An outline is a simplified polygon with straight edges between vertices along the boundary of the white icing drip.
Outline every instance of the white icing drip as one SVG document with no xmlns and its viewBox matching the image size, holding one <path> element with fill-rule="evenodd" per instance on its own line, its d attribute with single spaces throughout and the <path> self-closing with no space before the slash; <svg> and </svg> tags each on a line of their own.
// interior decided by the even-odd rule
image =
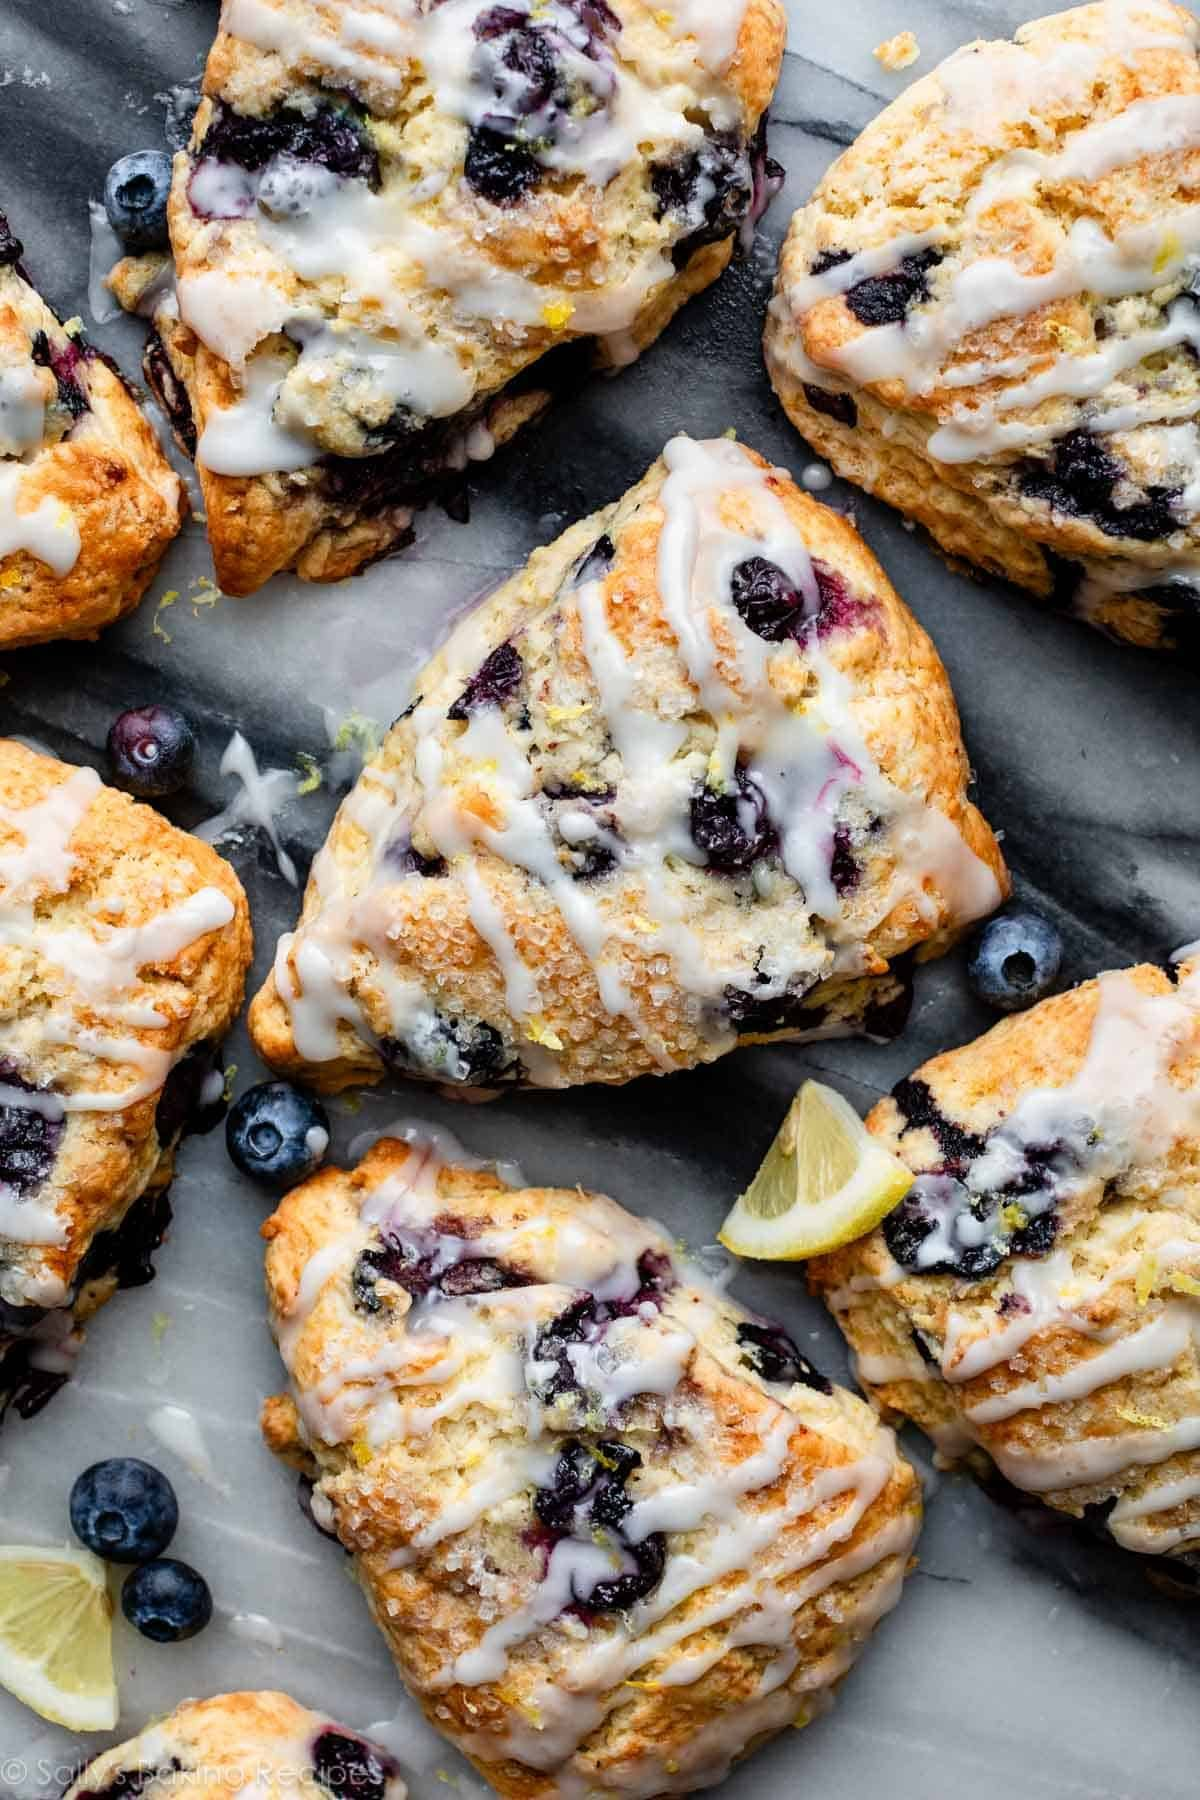
<svg viewBox="0 0 1200 1800">
<path fill-rule="evenodd" d="M 148 1415 L 146 1423 L 153 1436 L 182 1461 L 196 1478 L 223 1496 L 228 1497 L 231 1492 L 229 1484 L 220 1477 L 207 1446 L 200 1423 L 192 1412 L 179 1405 L 165 1404 Z"/>
<path fill-rule="evenodd" d="M 1107 1348 L 1081 1359 L 1061 1374 L 1048 1374 L 964 1407 L 965 1416 L 976 1426 L 1010 1418 L 1018 1412 L 1085 1398 L 1102 1387 L 1136 1373 L 1169 1369 L 1191 1343 L 1197 1323 L 1182 1306 L 1171 1306 L 1139 1330 L 1119 1338 Z"/>
<path fill-rule="evenodd" d="M 25 473 L 22 465 L 0 464 L 0 559 L 16 552 L 26 552 L 47 565 L 56 576 L 63 579 L 71 572 L 79 558 L 82 542 L 78 526 L 67 503 L 53 496 L 43 497 L 34 508 L 22 507 L 20 502 Z"/>
<path fill-rule="evenodd" d="M 71 839 L 102 786 L 98 775 L 91 768 L 77 768 L 63 781 L 55 785 L 44 798 L 24 807 L 14 807 L 0 803 L 0 822 L 20 834 L 22 842 L 16 847 L 0 847 L 0 882 L 4 887 L 2 924 L 21 890 L 28 889 L 38 892 L 65 892 L 75 869 L 75 858 L 70 849 Z"/>
<path fill-rule="evenodd" d="M 195 835 L 212 844 L 243 823 L 255 824 L 267 835 L 280 873 L 291 886 L 296 887 L 298 878 L 294 862 L 282 846 L 275 815 L 296 791 L 294 771 L 275 769 L 260 772 L 252 747 L 240 731 L 235 731 L 226 745 L 219 767 L 221 776 L 234 776 L 241 786 L 236 798 L 226 809 L 197 828 Z"/>
<path fill-rule="evenodd" d="M 673 35 L 692 39 L 695 43 L 697 59 L 706 68 L 718 74 L 725 73 L 732 61 L 738 47 L 740 33 L 746 10 L 746 0 L 673 0 L 667 11 L 669 29 Z"/>
</svg>

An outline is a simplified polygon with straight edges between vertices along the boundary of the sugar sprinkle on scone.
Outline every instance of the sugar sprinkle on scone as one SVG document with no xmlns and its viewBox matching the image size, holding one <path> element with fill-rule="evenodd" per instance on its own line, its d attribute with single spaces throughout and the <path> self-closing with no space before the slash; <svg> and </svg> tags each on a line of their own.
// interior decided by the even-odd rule
<svg viewBox="0 0 1200 1800">
<path fill-rule="evenodd" d="M 416 698 L 364 771 L 314 865 L 298 930 L 281 940 L 273 975 L 251 1009 L 252 1034 L 264 1059 L 328 1089 L 378 1077 L 388 1068 L 462 1088 L 616 1082 L 713 1060 L 740 1042 L 858 1030 L 892 1036 L 904 1017 L 906 953 L 936 953 L 1001 899 L 1007 876 L 993 834 L 966 797 L 968 770 L 950 686 L 935 651 L 850 525 L 737 442 L 678 439 L 632 492 L 548 546 L 462 624 L 415 683 Z"/>
<path fill-rule="evenodd" d="M 185 495 L 150 426 L 116 368 L 85 341 L 78 320 L 62 325 L 31 284 L 21 262 L 23 248 L 0 213 L 0 650 L 65 638 L 91 637 L 137 605 L 182 521 Z"/>
<path fill-rule="evenodd" d="M 662 9 L 641 0 L 450 0 L 351 5 L 341 0 L 225 0 L 190 152 L 179 156 L 170 214 L 179 297 L 158 312 L 162 346 L 151 360 L 179 422 L 186 389 L 219 582 L 228 592 L 251 592 L 281 568 L 314 580 L 338 580 L 406 541 L 414 509 L 544 408 L 556 384 L 571 379 L 567 345 L 610 365 L 628 362 L 658 335 L 682 303 L 721 274 L 740 228 L 763 208 L 769 183 L 762 127 L 781 64 L 786 23 L 780 0 L 714 0 Z M 139 288 L 136 270 L 118 272 L 117 292 Z"/>
<path fill-rule="evenodd" d="M 1200 27 L 1192 13 L 1165 0 L 1107 0 L 1026 24 L 1012 41 L 968 44 L 887 108 L 834 164 L 790 226 L 765 339 L 770 375 L 792 421 L 837 471 L 924 524 L 947 553 L 1012 580 L 1131 643 L 1200 652 L 1200 200 Z"/>
<path fill-rule="evenodd" d="M 875 1108 L 867 1124 L 918 1173 L 912 1192 L 871 1236 L 810 1266 L 812 1284 L 832 1308 L 855 1351 L 860 1379 L 885 1412 L 914 1419 L 949 1456 L 985 1454 L 1011 1484 L 1066 1512 L 1102 1522 L 1117 1543 L 1136 1552 L 1198 1557 L 1200 1534 L 1200 957 L 1166 972 L 1148 965 L 1106 974 L 1001 1024 L 974 1043 L 932 1059 Z"/>
<path fill-rule="evenodd" d="M 920 1519 L 918 1481 L 864 1403 L 828 1384 L 780 1329 L 746 1312 L 696 1270 L 664 1234 L 599 1195 L 508 1188 L 492 1173 L 442 1161 L 435 1141 L 414 1132 L 411 1143 L 381 1140 L 352 1173 L 330 1168 L 293 1191 L 265 1226 L 269 1315 L 292 1386 L 263 1410 L 267 1442 L 313 1480 L 313 1517 L 354 1555 L 357 1576 L 401 1674 L 429 1717 L 510 1800 L 549 1800 L 564 1794 L 666 1795 L 709 1786 L 758 1741 L 823 1709 L 877 1620 L 897 1601 Z"/>
<path fill-rule="evenodd" d="M 187 1702 L 128 1741 L 93 1758 L 65 1791 L 64 1800 L 165 1800 L 183 1794 L 202 1794 L 223 1800 L 355 1800 L 406 1800 L 406 1787 L 390 1754 L 363 1736 L 301 1706 L 285 1694 L 270 1691 L 233 1693 Z"/>
<path fill-rule="evenodd" d="M 148 1260 L 171 1218 L 165 1196 L 177 1143 L 195 1114 L 223 1088 L 213 1059 L 240 1006 L 251 945 L 246 899 L 231 868 L 209 847 L 103 783 L 91 768 L 74 767 L 0 739 L 0 1400 L 28 1416 L 66 1380 L 81 1340 L 80 1325 L 119 1287 L 150 1279 Z"/>
</svg>

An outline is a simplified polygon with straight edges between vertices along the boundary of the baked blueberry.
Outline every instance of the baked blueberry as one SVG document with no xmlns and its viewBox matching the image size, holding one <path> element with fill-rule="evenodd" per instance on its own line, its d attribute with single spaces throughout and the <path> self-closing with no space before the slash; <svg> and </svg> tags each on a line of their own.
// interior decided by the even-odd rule
<svg viewBox="0 0 1200 1800">
<path fill-rule="evenodd" d="M 119 714 L 108 732 L 107 749 L 111 778 L 114 785 L 142 798 L 162 797 L 177 792 L 187 784 L 192 771 L 196 746 L 195 732 L 185 715 L 173 707 L 152 704 L 129 709 Z"/>
<path fill-rule="evenodd" d="M 506 207 L 518 204 L 541 180 L 544 171 L 531 150 L 504 134 L 481 124 L 470 131 L 464 167 L 466 181 L 481 197 L 497 206 Z"/>
<path fill-rule="evenodd" d="M 800 1383 L 822 1393 L 832 1394 L 832 1385 L 798 1349 L 789 1336 L 778 1326 L 743 1323 L 737 1329 L 737 1343 L 743 1352 L 742 1361 L 767 1381 L 778 1383 Z"/>
<path fill-rule="evenodd" d="M 64 342 L 52 342 L 44 330 L 38 330 L 31 337 L 30 354 L 35 363 L 50 370 L 55 378 L 58 404 L 67 412 L 72 420 L 78 420 L 91 410 L 83 377 L 83 367 L 93 353 L 87 345 L 73 337 Z"/>
<path fill-rule="evenodd" d="M 804 596 L 779 565 L 757 554 L 734 567 L 731 578 L 731 595 L 734 607 L 749 630 L 767 642 L 779 642 L 795 632 L 804 619 Z"/>
<path fill-rule="evenodd" d="M 1031 910 L 1015 910 L 989 920 L 975 936 L 968 960 L 967 975 L 974 994 L 988 1005 L 1004 1013 L 1019 1011 L 1035 1004 L 1053 989 L 1061 970 L 1064 948 L 1061 934 L 1051 921 Z"/>
<path fill-rule="evenodd" d="M 718 792 L 706 786 L 697 791 L 691 800 L 690 817 L 691 835 L 708 868 L 727 874 L 742 874 L 777 847 L 777 832 L 768 815 L 766 797 L 751 775 L 740 765 L 736 771 L 734 792 Z"/>
<path fill-rule="evenodd" d="M 64 1113 L 52 1094 L 37 1090 L 18 1076 L 8 1064 L 0 1063 L 0 1146 L 0 1184 L 15 1190 L 18 1197 L 28 1196 L 45 1181 L 52 1170 L 64 1127 Z M 28 1103 L 19 1097 L 30 1096 Z"/>
<path fill-rule="evenodd" d="M 172 175 L 172 158 L 164 151 L 144 150 L 131 153 L 112 165 L 105 180 L 104 203 L 109 223 L 126 250 L 135 253 L 167 248 L 169 242 L 167 211 Z"/>
<path fill-rule="evenodd" d="M 132 1571 L 123 1584 L 121 1598 L 122 1612 L 131 1625 L 143 1635 L 158 1643 L 178 1642 L 193 1637 L 208 1624 L 212 1615 L 212 1597 L 207 1582 L 193 1567 L 176 1559 L 162 1558 L 144 1564 Z"/>
<path fill-rule="evenodd" d="M 897 269 L 878 276 L 867 277 L 850 288 L 845 297 L 847 305 L 861 323 L 870 327 L 903 322 L 912 306 L 930 297 L 928 275 L 942 260 L 942 253 L 934 247 L 929 247 L 902 259 Z"/>
<path fill-rule="evenodd" d="M 727 238 L 740 229 L 751 210 L 755 188 L 755 178 L 748 146 L 732 134 L 714 134 L 701 149 L 654 166 L 650 174 L 660 217 L 670 217 L 682 223 L 684 232 L 672 249 L 672 260 L 677 268 L 684 267 L 698 248 Z"/>
<path fill-rule="evenodd" d="M 857 424 L 857 405 L 852 394 L 829 390 L 812 383 L 804 383 L 803 390 L 806 400 L 813 409 L 852 428 Z"/>
<path fill-rule="evenodd" d="M 329 1145 L 329 1119 L 323 1106 L 313 1097 L 285 1082 L 277 1081 L 256 1085 L 241 1095 L 230 1110 L 226 1123 L 226 1139 L 229 1155 L 239 1169 L 254 1180 L 274 1188 L 285 1188 L 308 1178 L 323 1161 Z"/>
<path fill-rule="evenodd" d="M 179 1516 L 177 1499 L 170 1481 L 157 1469 L 136 1457 L 118 1457 L 96 1463 L 79 1475 L 72 1488 L 69 1503 L 71 1526 L 85 1546 L 99 1556 L 111 1562 L 141 1564 L 161 1556 L 175 1534 Z"/>
<path fill-rule="evenodd" d="M 385 1800 L 389 1781 L 399 1773 L 397 1766 L 389 1761 L 385 1763 L 379 1752 L 362 1740 L 332 1728 L 318 1735 L 312 1747 L 313 1772 L 319 1785 L 338 1800 Z"/>
<path fill-rule="evenodd" d="M 466 720 L 471 712 L 481 707 L 502 705 L 514 695 L 520 687 L 524 673 L 521 657 L 512 644 L 506 642 L 498 646 L 485 660 L 455 703 L 449 708 L 448 717 L 453 720 Z"/>
<path fill-rule="evenodd" d="M 0 212 L 0 267 L 18 266 L 24 253 L 24 245 L 13 233 L 6 217 Z"/>
</svg>

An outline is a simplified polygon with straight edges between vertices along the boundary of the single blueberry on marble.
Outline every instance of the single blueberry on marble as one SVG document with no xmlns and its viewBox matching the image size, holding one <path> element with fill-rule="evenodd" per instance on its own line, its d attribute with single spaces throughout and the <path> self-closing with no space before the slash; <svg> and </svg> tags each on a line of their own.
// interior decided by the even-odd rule
<svg viewBox="0 0 1200 1800">
<path fill-rule="evenodd" d="M 975 996 L 999 1012 L 1012 1013 L 1032 1006 L 1052 991 L 1060 974 L 1064 952 L 1063 938 L 1055 925 L 1042 915 L 1029 909 L 1015 909 L 990 920 L 975 934 L 967 964 L 967 977 Z"/>
<path fill-rule="evenodd" d="M 104 204 L 109 224 L 126 251 L 136 254 L 169 247 L 167 210 L 172 178 L 172 158 L 165 151 L 141 150 L 122 157 L 108 170 L 104 190 Z"/>
<path fill-rule="evenodd" d="M 226 1140 L 229 1156 L 242 1173 L 271 1188 L 285 1188 L 308 1178 L 323 1161 L 328 1148 L 330 1132 L 328 1114 L 317 1099 L 286 1082 L 276 1081 L 254 1086 L 241 1095 L 231 1108 L 226 1123 Z"/>
<path fill-rule="evenodd" d="M 122 1612 L 131 1625 L 143 1635 L 158 1643 L 178 1642 L 195 1636 L 210 1622 L 213 1608 L 211 1592 L 203 1576 L 188 1564 L 171 1558 L 161 1558 L 136 1567 L 124 1582 L 121 1594 Z"/>
<path fill-rule="evenodd" d="M 169 1479 L 155 1467 L 135 1457 L 115 1457 L 92 1465 L 77 1478 L 71 1490 L 69 1508 L 72 1528 L 83 1544 L 97 1556 L 116 1563 L 141 1564 L 161 1556 L 174 1536 L 179 1517 L 178 1501 Z"/>
<path fill-rule="evenodd" d="M 177 709 L 163 704 L 151 704 L 128 709 L 116 717 L 107 736 L 107 751 L 111 781 L 125 791 L 142 798 L 157 798 L 176 793 L 188 784 L 192 771 L 196 747 L 195 732 L 187 716 Z"/>
</svg>

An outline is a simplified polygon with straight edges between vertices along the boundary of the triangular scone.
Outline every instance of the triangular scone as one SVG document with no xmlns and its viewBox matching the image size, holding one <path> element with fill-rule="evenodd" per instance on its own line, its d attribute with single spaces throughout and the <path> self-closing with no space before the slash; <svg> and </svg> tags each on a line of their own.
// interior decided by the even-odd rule
<svg viewBox="0 0 1200 1800">
<path fill-rule="evenodd" d="M 769 375 L 792 422 L 838 472 L 922 523 L 950 556 L 1011 580 L 1128 642 L 1200 652 L 1200 325 L 1196 274 L 1200 235 L 1200 21 L 1167 0 L 1103 0 L 1021 25 L 1013 39 L 968 44 L 894 100 L 835 162 L 790 225 L 765 337 Z"/>
<path fill-rule="evenodd" d="M 184 492 L 152 429 L 115 366 L 86 342 L 75 320 L 67 330 L 33 288 L 21 264 L 22 248 L 0 213 L 0 650 L 57 639 L 91 637 L 137 605 L 183 518 Z"/>
<path fill-rule="evenodd" d="M 149 1258 L 171 1219 L 165 1195 L 179 1138 L 223 1090 L 214 1066 L 221 1039 L 238 1013 L 252 944 L 246 900 L 234 872 L 209 846 L 169 824 L 158 813 L 103 785 L 92 769 L 73 767 L 0 739 L 0 1414 L 9 1400 L 28 1415 L 64 1381 L 81 1339 L 77 1327 L 118 1288 L 150 1280 Z"/>
<path fill-rule="evenodd" d="M 263 1411 L 267 1442 L 313 1480 L 312 1517 L 353 1553 L 359 1580 L 403 1678 L 431 1720 L 508 1800 L 611 1794 L 634 1800 L 707 1788 L 757 1742 L 822 1710 L 878 1618 L 896 1602 L 920 1520 L 919 1484 L 888 1432 L 861 1401 L 827 1383 L 781 1329 L 749 1314 L 694 1267 L 662 1230 L 583 1190 L 514 1190 L 482 1170 L 442 1164 L 432 1143 L 381 1141 L 351 1174 L 330 1168 L 292 1192 L 266 1226 L 268 1311 L 292 1387 Z"/>
<path fill-rule="evenodd" d="M 338 580 L 405 542 L 414 509 L 544 408 L 555 387 L 580 378 L 594 347 L 604 363 L 626 363 L 659 334 L 679 306 L 724 269 L 740 227 L 761 209 L 770 185 L 760 127 L 781 66 L 786 20 L 779 0 L 698 0 L 664 9 L 643 0 L 439 0 L 225 0 L 189 152 L 179 157 L 170 211 L 179 304 L 159 314 L 175 411 L 187 391 L 218 581 L 229 593 L 251 592 L 282 568 L 315 580 Z"/>
<path fill-rule="evenodd" d="M 1112 972 L 1001 1024 L 974 1043 L 931 1060 L 876 1107 L 867 1124 L 918 1172 L 910 1194 L 871 1237 L 810 1265 L 812 1284 L 832 1308 L 855 1351 L 858 1375 L 880 1407 L 918 1422 L 946 1454 L 992 1465 L 1018 1490 L 1102 1526 L 1127 1550 L 1197 1558 L 1200 1547 L 1200 957 L 1165 972 L 1150 965 Z"/>
<path fill-rule="evenodd" d="M 901 957 L 920 947 L 932 955 L 1003 897 L 1007 876 L 992 832 L 966 797 L 968 770 L 952 693 L 937 654 L 851 526 L 737 442 L 676 439 L 642 482 L 616 504 L 571 529 L 473 613 L 416 681 L 414 699 L 344 804 L 313 870 L 298 930 L 280 942 L 274 974 L 251 1008 L 254 1040 L 266 1060 L 331 1090 L 394 1070 L 464 1087 L 618 1081 L 713 1060 L 742 1041 L 861 1030 L 889 1036 L 903 1019 Z"/>
</svg>

